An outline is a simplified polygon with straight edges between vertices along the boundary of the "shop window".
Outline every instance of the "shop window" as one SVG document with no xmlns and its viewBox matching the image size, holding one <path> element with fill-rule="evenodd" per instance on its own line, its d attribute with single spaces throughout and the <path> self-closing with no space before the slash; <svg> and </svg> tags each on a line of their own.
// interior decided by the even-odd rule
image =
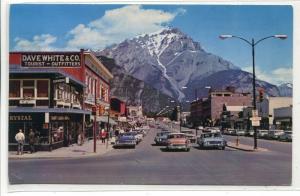
<svg viewBox="0 0 300 196">
<path fill-rule="evenodd" d="M 48 80 L 37 80 L 37 97 L 46 97 L 48 98 L 49 94 L 48 96 L 49 90 L 49 84 Z"/>
<path fill-rule="evenodd" d="M 20 88 L 21 84 L 20 80 L 10 80 L 9 83 L 9 97 L 12 98 L 19 98 L 20 96 Z"/>
<path fill-rule="evenodd" d="M 33 98 L 34 96 L 34 88 L 27 88 L 29 89 L 25 88 L 27 89 L 23 89 L 23 97 L 26 98 Z"/>
</svg>

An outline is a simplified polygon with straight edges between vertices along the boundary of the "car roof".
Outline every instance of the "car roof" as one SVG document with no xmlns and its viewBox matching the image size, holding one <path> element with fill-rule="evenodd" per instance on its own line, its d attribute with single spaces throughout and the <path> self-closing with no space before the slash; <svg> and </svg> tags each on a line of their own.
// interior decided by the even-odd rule
<svg viewBox="0 0 300 196">
<path fill-rule="evenodd" d="M 168 135 L 186 135 L 183 133 L 171 133 Z"/>
</svg>

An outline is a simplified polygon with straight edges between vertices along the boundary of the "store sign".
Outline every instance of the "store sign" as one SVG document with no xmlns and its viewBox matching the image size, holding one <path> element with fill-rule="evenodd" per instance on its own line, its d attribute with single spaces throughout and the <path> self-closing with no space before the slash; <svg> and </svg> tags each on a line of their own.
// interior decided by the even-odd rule
<svg viewBox="0 0 300 196">
<path fill-rule="evenodd" d="M 47 68 L 64 67 L 80 67 L 81 65 L 81 57 L 80 53 L 24 53 L 26 54 L 22 54 L 21 65 L 21 66 L 26 67 L 43 67 Z"/>
<path fill-rule="evenodd" d="M 32 121 L 32 116 L 30 115 L 11 115 L 10 117 L 9 115 L 9 120 L 12 121 Z"/>
</svg>

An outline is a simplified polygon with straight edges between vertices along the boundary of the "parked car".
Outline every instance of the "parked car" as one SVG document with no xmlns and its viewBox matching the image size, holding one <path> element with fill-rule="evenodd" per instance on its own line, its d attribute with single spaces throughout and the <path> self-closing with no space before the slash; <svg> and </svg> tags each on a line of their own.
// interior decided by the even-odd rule
<svg viewBox="0 0 300 196">
<path fill-rule="evenodd" d="M 126 133 L 128 133 L 128 134 L 133 136 L 134 137 L 136 141 L 136 145 L 141 141 L 143 137 L 141 136 L 143 135 L 139 134 L 135 131 L 131 131 Z"/>
<path fill-rule="evenodd" d="M 191 143 L 195 143 L 196 141 L 196 136 L 194 132 L 195 131 L 189 130 L 182 130 L 181 133 L 184 133 L 188 139 L 189 139 Z"/>
<path fill-rule="evenodd" d="M 261 138 L 265 138 L 268 134 L 268 130 L 257 130 L 257 137 Z"/>
<path fill-rule="evenodd" d="M 189 140 L 184 133 L 169 133 L 167 139 L 167 144 L 166 149 L 169 150 L 178 150 L 183 149 L 181 150 L 189 151 L 190 149 L 190 142 Z"/>
<path fill-rule="evenodd" d="M 164 132 L 157 133 L 156 137 L 154 139 L 155 144 L 158 145 L 166 145 L 167 143 L 167 137 L 169 133 L 172 133 L 168 131 L 164 131 Z"/>
<path fill-rule="evenodd" d="M 237 129 L 239 130 L 235 130 L 237 131 L 235 132 L 237 136 L 245 136 L 246 133 L 245 130 Z"/>
<path fill-rule="evenodd" d="M 267 137 L 270 139 L 278 139 L 279 137 L 280 136 L 284 134 L 284 131 L 282 130 L 269 130 Z"/>
<path fill-rule="evenodd" d="M 198 139 L 197 141 L 198 145 L 202 148 L 219 148 L 223 150 L 224 150 L 227 142 L 221 134 L 222 133 L 202 133 Z"/>
<path fill-rule="evenodd" d="M 136 144 L 136 140 L 133 134 L 129 133 L 123 133 L 119 134 L 115 141 L 114 145 L 112 146 L 115 147 L 131 147 L 135 148 Z"/>
<path fill-rule="evenodd" d="M 246 130 L 245 132 L 245 136 L 253 137 L 254 133 L 254 130 Z"/>
<path fill-rule="evenodd" d="M 278 139 L 281 141 L 292 141 L 292 131 L 284 131 L 284 134 L 280 135 Z"/>
</svg>

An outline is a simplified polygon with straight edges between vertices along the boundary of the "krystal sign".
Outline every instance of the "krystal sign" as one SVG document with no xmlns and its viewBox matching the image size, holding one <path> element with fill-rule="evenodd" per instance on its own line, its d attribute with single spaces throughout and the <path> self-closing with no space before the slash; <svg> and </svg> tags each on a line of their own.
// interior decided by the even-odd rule
<svg viewBox="0 0 300 196">
<path fill-rule="evenodd" d="M 24 67 L 36 67 L 53 68 L 68 67 L 72 68 L 81 66 L 81 55 L 79 52 L 69 53 L 71 52 L 65 53 L 57 53 L 53 52 L 55 53 L 23 53 L 22 56 L 21 61 L 21 65 Z"/>
</svg>

